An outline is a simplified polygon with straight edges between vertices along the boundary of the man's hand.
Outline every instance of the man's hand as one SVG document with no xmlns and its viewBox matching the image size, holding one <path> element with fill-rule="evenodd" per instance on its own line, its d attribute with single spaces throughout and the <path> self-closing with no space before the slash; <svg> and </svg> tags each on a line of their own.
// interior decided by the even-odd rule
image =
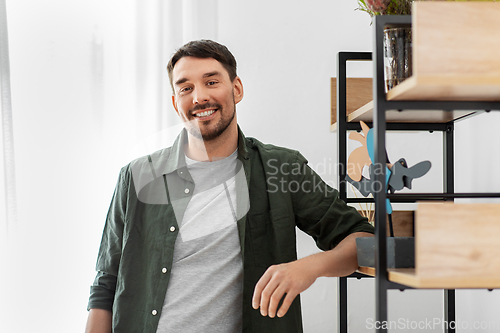
<svg viewBox="0 0 500 333">
<path fill-rule="evenodd" d="M 361 232 L 351 234 L 344 239 L 333 249 L 328 251 L 318 253 L 292 262 L 269 267 L 257 283 L 255 287 L 252 302 L 253 309 L 260 309 L 261 314 L 272 318 L 276 316 L 283 317 L 288 310 L 296 296 L 310 287 L 318 277 L 323 276 L 347 276 L 354 272 L 358 267 L 356 253 L 355 237 L 372 237 L 372 234 Z M 284 295 L 285 297 L 280 308 L 277 307 Z"/>
<path fill-rule="evenodd" d="M 296 296 L 311 286 L 315 281 L 318 276 L 314 272 L 307 264 L 306 261 L 301 259 L 293 262 L 272 266 L 268 268 L 256 285 L 254 292 L 252 303 L 253 308 L 257 310 L 260 306 L 260 311 L 263 316 L 275 317 L 279 303 L 285 294 L 286 295 L 280 308 L 276 315 L 283 318 Z"/>
</svg>

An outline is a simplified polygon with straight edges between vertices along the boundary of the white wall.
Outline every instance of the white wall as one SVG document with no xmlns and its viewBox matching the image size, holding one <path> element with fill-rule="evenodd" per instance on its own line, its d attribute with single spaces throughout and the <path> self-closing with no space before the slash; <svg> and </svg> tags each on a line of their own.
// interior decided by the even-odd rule
<svg viewBox="0 0 500 333">
<path fill-rule="evenodd" d="M 10 0 L 8 4 L 16 149 L 19 221 L 17 234 L 9 239 L 9 248 L 3 247 L 1 283 L 5 287 L 2 296 L 1 326 L 7 325 L 7 332 L 57 332 L 82 331 L 86 318 L 86 304 L 104 219 L 119 169 L 131 158 L 152 148 L 144 143 L 144 138 L 171 126 L 173 110 L 168 104 L 165 65 L 169 56 L 183 39 L 204 37 L 213 38 L 228 46 L 236 56 L 246 96 L 238 106 L 238 120 L 246 135 L 268 142 L 300 150 L 329 183 L 336 183 L 336 135 L 329 132 L 330 112 L 330 77 L 336 76 L 336 54 L 340 51 L 370 51 L 372 47 L 372 29 L 368 15 L 355 10 L 357 1 L 323 0 L 309 1 L 287 0 L 273 1 L 213 0 L 210 10 L 190 12 L 197 1 L 185 1 L 183 12 L 179 1 L 141 1 L 93 0 L 79 1 L 49 0 Z M 464 134 L 457 135 L 457 141 L 467 148 L 457 153 L 457 161 L 472 168 L 457 170 L 457 189 L 494 191 L 500 185 L 493 168 L 498 164 L 498 136 L 485 137 L 486 133 L 494 134 L 499 115 L 489 114 L 456 125 Z M 305 333 L 336 332 L 337 294 L 335 278 L 321 278 L 302 296 Z M 436 134 L 418 133 L 405 136 L 395 134 L 388 137 L 389 155 L 393 158 L 405 157 L 410 161 L 429 159 L 435 164 L 431 173 L 417 185 L 425 190 L 438 191 L 440 163 L 440 141 Z M 389 317 L 393 320 L 400 318 L 416 321 L 442 317 L 441 291 L 390 291 Z M 351 332 L 367 332 L 366 321 L 374 316 L 374 297 L 373 280 L 349 280 L 349 326 Z M 499 292 L 461 291 L 457 295 L 459 320 L 495 320 L 492 309 L 498 309 Z M 298 238 L 299 255 L 304 256 L 317 251 L 313 241 L 301 233 Z M 370 66 L 349 66 L 350 76 L 371 76 Z M 136 19 L 140 11 L 149 13 L 159 30 L 152 29 L 155 25 Z M 194 31 L 189 23 L 193 17 L 206 24 L 207 30 L 203 33 L 203 24 Z M 481 163 L 489 153 L 496 159 L 491 164 Z M 153 46 L 164 38 L 171 42 L 162 48 Z M 483 119 L 487 119 L 488 130 L 479 129 Z M 174 30 L 165 27 L 174 22 Z"/>
</svg>

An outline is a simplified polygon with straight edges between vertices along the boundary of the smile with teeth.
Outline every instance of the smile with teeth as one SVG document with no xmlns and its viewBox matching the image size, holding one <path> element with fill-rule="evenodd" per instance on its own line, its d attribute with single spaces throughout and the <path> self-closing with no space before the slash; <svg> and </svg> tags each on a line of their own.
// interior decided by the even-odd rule
<svg viewBox="0 0 500 333">
<path fill-rule="evenodd" d="M 197 113 L 194 115 L 197 117 L 206 117 L 211 115 L 217 110 L 208 110 L 203 112 Z"/>
</svg>

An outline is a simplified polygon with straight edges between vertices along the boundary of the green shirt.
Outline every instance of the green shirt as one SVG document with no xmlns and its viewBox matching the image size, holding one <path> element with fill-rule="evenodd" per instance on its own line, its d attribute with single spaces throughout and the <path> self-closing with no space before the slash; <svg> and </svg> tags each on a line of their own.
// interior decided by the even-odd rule
<svg viewBox="0 0 500 333">
<path fill-rule="evenodd" d="M 98 272 L 91 290 L 88 308 L 106 309 L 113 312 L 113 332 L 156 332 L 160 314 L 168 285 L 173 258 L 174 244 L 178 231 L 178 222 L 193 193 L 194 184 L 187 170 L 183 148 L 188 138 L 184 129 L 172 146 L 135 160 L 121 170 L 106 220 L 96 266 Z M 255 285 L 269 266 L 296 260 L 296 227 L 313 237 L 320 250 L 330 250 L 349 234 L 356 232 L 373 232 L 372 226 L 351 207 L 338 198 L 338 192 L 327 185 L 307 164 L 307 160 L 297 151 L 261 143 L 253 138 L 247 138 L 239 131 L 238 156 L 246 176 L 250 206 L 248 213 L 237 221 L 243 260 L 243 332 L 274 333 L 302 332 L 300 297 L 296 298 L 286 315 L 281 318 L 262 317 L 259 311 L 252 308 L 251 301 Z"/>
</svg>

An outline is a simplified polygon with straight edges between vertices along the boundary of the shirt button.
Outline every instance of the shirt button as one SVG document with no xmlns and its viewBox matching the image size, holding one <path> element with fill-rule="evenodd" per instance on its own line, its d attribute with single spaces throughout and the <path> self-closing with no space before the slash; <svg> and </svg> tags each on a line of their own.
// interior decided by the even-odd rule
<svg viewBox="0 0 500 333">
<path fill-rule="evenodd" d="M 153 310 L 152 313 L 153 316 L 156 316 L 157 314 L 157 310 Z"/>
<path fill-rule="evenodd" d="M 171 226 L 170 229 L 171 232 L 174 232 L 176 230 L 175 226 Z"/>
<path fill-rule="evenodd" d="M 187 188 L 184 190 L 185 194 L 188 194 L 190 192 L 189 188 Z"/>
<path fill-rule="evenodd" d="M 167 272 L 167 268 L 162 268 L 162 273 L 166 273 Z"/>
</svg>

